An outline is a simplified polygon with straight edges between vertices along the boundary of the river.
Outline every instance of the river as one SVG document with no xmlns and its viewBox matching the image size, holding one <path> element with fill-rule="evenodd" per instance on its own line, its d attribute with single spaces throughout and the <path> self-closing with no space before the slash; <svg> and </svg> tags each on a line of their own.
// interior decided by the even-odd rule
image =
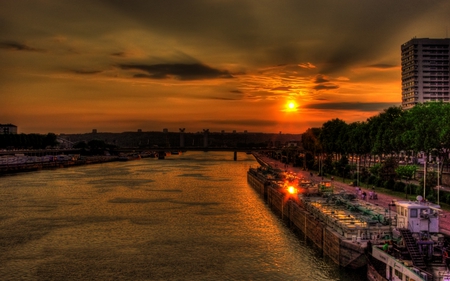
<svg viewBox="0 0 450 281">
<path fill-rule="evenodd" d="M 7 280 L 348 280 L 357 281 L 366 279 L 363 273 L 340 269 L 316 249 L 300 235 L 296 235 L 275 216 L 246 181 L 246 173 L 249 167 L 258 165 L 253 156 L 239 152 L 237 161 L 233 161 L 233 152 L 186 152 L 179 155 L 171 155 L 162 160 L 148 158 L 134 161 L 108 163 L 26 173 L 0 177 L 0 280 Z"/>
</svg>

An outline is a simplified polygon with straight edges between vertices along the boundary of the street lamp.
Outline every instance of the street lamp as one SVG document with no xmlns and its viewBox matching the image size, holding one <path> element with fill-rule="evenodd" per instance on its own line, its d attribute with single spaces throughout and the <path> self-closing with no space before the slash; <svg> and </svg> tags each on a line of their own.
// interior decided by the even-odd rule
<svg viewBox="0 0 450 281">
<path fill-rule="evenodd" d="M 440 171 L 439 166 L 439 158 L 437 161 L 437 170 L 438 168 L 437 173 L 437 203 L 439 206 L 439 202 L 440 186 L 439 171 Z"/>
<path fill-rule="evenodd" d="M 427 173 L 426 168 L 427 170 L 426 165 L 426 163 L 427 157 L 425 157 L 424 166 L 424 182 L 423 197 L 424 201 L 426 197 L 426 175 Z"/>
</svg>

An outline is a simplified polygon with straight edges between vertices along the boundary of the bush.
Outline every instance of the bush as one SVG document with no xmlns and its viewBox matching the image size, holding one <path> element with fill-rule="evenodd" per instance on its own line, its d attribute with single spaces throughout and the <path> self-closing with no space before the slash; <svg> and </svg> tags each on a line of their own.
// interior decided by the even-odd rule
<svg viewBox="0 0 450 281">
<path fill-rule="evenodd" d="M 372 185 L 376 184 L 378 179 L 376 176 L 372 175 L 370 175 L 367 179 L 367 184 Z"/>
<path fill-rule="evenodd" d="M 434 195 L 435 194 L 430 194 L 426 196 L 427 201 L 432 202 L 436 202 L 437 201 Z"/>
<path fill-rule="evenodd" d="M 450 193 L 444 192 L 442 193 L 440 193 L 440 203 L 443 203 L 450 204 Z"/>
<path fill-rule="evenodd" d="M 379 187 L 385 187 L 385 183 L 381 178 L 377 178 L 376 182 L 375 183 L 376 186 Z"/>
<path fill-rule="evenodd" d="M 405 191 L 404 189 L 405 193 L 412 195 L 410 194 L 418 194 L 416 193 L 418 186 L 414 184 L 409 183 L 411 184 L 405 185 Z"/>
<path fill-rule="evenodd" d="M 418 195 L 424 194 L 423 193 L 423 186 L 419 186 L 421 185 L 417 186 L 416 187 L 415 194 Z"/>
<path fill-rule="evenodd" d="M 394 183 L 393 189 L 394 191 L 403 192 L 405 192 L 406 184 L 404 182 L 398 181 Z"/>
<path fill-rule="evenodd" d="M 395 184 L 395 180 L 391 179 L 388 180 L 383 183 L 383 185 L 386 189 L 395 190 L 394 188 Z"/>
</svg>

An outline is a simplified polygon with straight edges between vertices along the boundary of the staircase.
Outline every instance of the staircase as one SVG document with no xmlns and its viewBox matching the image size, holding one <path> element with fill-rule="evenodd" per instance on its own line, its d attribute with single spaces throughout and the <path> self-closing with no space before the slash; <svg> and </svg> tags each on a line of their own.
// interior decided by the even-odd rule
<svg viewBox="0 0 450 281">
<path fill-rule="evenodd" d="M 412 236 L 411 230 L 402 228 L 403 229 L 399 229 L 400 232 L 405 242 L 406 247 L 412 259 L 413 265 L 418 268 L 422 269 L 426 269 L 426 265 L 422 255 L 421 255 L 419 251 L 418 246 L 415 240 Z"/>
</svg>

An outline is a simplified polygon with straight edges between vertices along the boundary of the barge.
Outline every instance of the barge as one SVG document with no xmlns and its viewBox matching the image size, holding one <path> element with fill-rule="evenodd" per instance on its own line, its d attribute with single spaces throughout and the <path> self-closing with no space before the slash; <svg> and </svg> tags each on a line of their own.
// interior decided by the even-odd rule
<svg viewBox="0 0 450 281">
<path fill-rule="evenodd" d="M 334 190 L 331 182 L 323 182 L 316 184 L 281 171 L 273 169 L 269 166 L 262 166 L 258 168 L 250 168 L 247 174 L 248 184 L 256 190 L 276 215 L 277 214 L 293 228 L 300 231 L 320 249 L 324 255 L 329 257 L 332 261 L 340 266 L 353 269 L 365 267 L 367 263 L 366 251 L 369 239 L 374 243 L 380 243 L 391 236 L 391 226 L 394 216 L 393 212 L 362 200 L 358 200 L 355 195 Z"/>
<path fill-rule="evenodd" d="M 349 269 L 367 268 L 367 276 L 369 281 L 450 281 L 448 251 L 450 246 L 445 236 L 439 232 L 440 206 L 425 202 L 419 195 L 416 201 L 394 201 L 386 208 L 357 198 L 358 194 L 350 194 L 335 189 L 330 181 L 323 181 L 317 184 L 307 180 L 260 163 L 261 167 L 249 169 L 247 173 L 248 183 L 264 200 L 274 213 L 278 214 L 291 227 L 300 231 L 337 265 Z"/>
</svg>

